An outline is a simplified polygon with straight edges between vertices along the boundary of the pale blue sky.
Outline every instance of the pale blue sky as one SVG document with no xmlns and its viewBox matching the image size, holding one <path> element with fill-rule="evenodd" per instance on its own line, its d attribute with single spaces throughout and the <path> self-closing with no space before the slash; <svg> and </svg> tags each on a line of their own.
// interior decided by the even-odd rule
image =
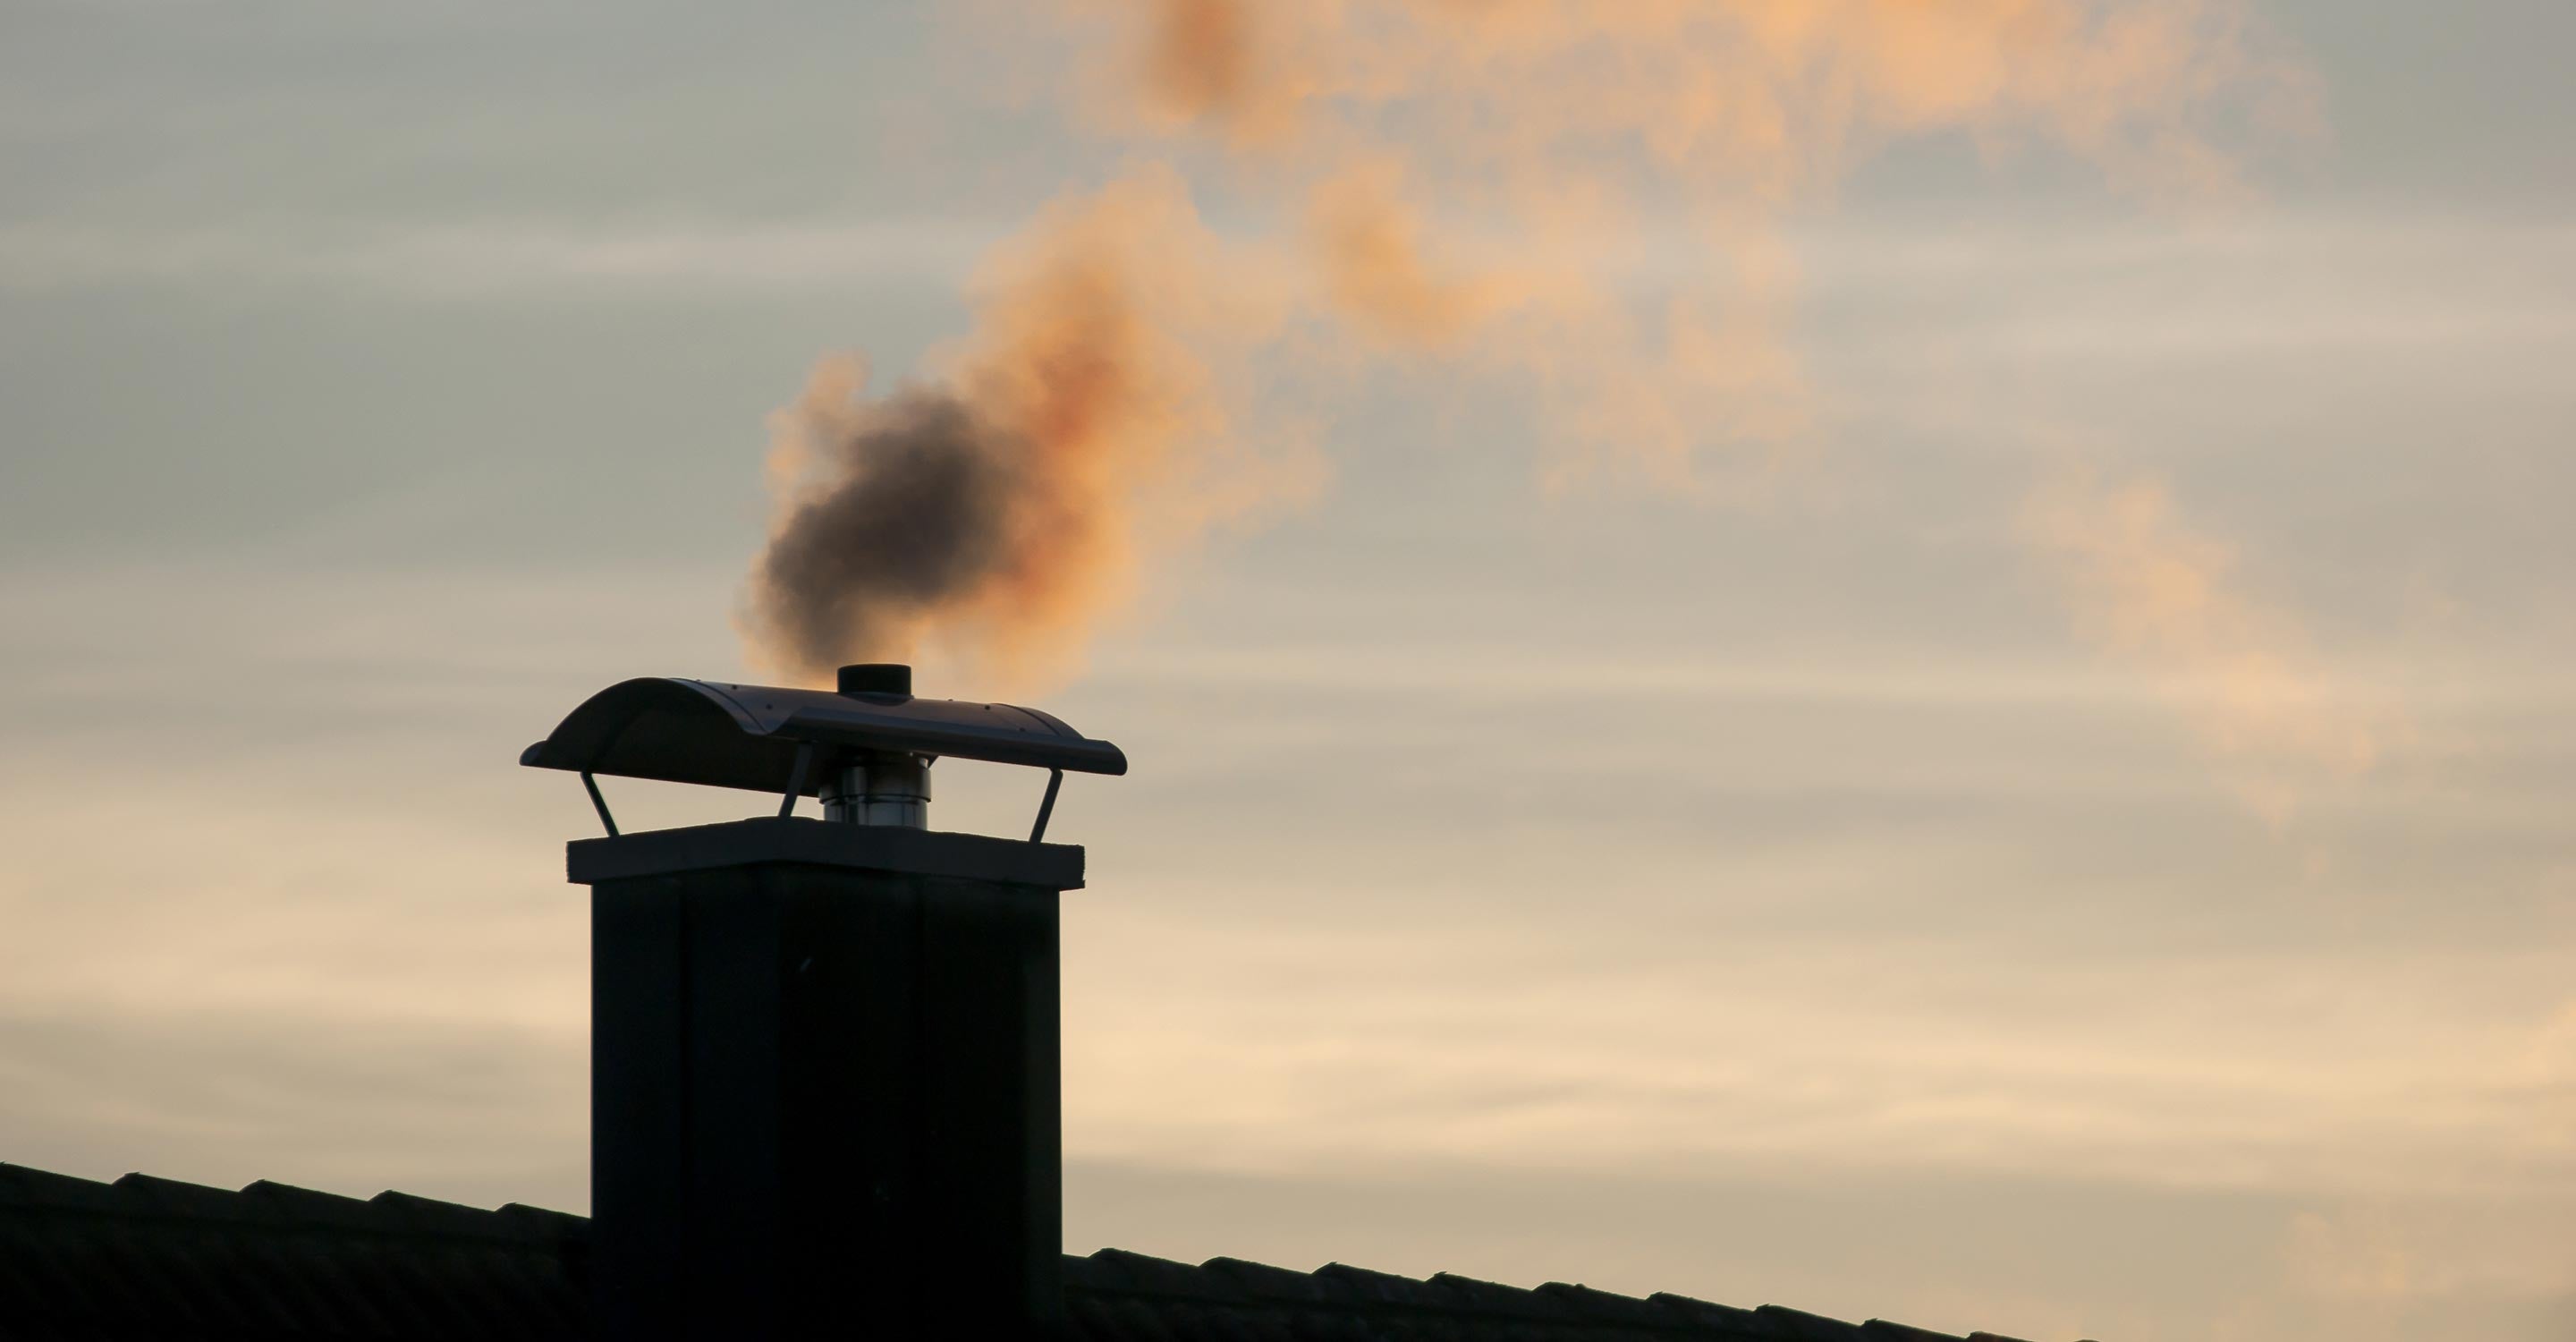
<svg viewBox="0 0 2576 1342">
<path fill-rule="evenodd" d="M 1944 140 L 1878 157 L 1787 225 L 1804 276 L 1787 328 L 1816 392 L 1813 455 L 1758 506 L 1686 501 L 1616 477 L 1549 492 L 1524 408 L 1428 359 L 1332 378 L 1282 366 L 1268 391 L 1321 424 L 1331 488 L 1165 567 L 1045 705 L 1128 748 L 1135 775 L 1071 787 L 1058 822 L 1096 874 L 1066 912 L 1068 1246 L 1574 1281 L 2044 1338 L 2564 1338 L 2576 1325 L 2575 605 L 2576 181 L 2566 5 L 2258 4 L 2324 89 L 2325 137 L 2250 148 L 2255 198 L 2222 210 L 2143 203 L 2044 153 L 1996 168 Z M 15 4 L 0 8 L 0 647 L 0 1159 L 69 1171 L 585 1205 L 583 910 L 557 846 L 594 825 L 577 788 L 512 760 L 583 694 L 630 674 L 741 674 L 729 618 L 764 522 L 762 423 L 824 350 L 863 349 L 893 373 L 962 328 L 975 258 L 1046 200 L 1160 149 L 1073 127 L 1043 39 L 1004 50 L 928 6 Z M 2237 589 L 2285 628 L 2324 700 L 2377 725 L 2381 758 L 2361 774 L 2299 767 L 2288 819 L 2246 804 L 2250 762 L 2143 664 L 2089 638 L 2025 531 L 2030 496 L 2071 462 L 2165 486 L 2186 528 L 2234 548 Z M 1035 784 L 1004 772 L 943 778 L 942 825 L 1008 830 Z M 1694 259 L 1647 245 L 1625 272 L 1639 290 L 1689 283 Z M 636 818 L 732 814 L 737 800 L 636 794 Z M 1221 166 L 1191 163 L 1220 229 L 1245 205 Z"/>
</svg>

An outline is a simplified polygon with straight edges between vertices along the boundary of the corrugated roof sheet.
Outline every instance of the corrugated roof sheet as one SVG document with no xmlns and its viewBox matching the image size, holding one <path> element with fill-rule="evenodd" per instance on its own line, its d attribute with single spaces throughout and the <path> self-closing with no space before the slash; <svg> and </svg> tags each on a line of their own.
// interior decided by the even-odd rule
<svg viewBox="0 0 2576 1342">
<path fill-rule="evenodd" d="M 137 1175 L 103 1184 L 0 1163 L 0 1336 L 18 1342 L 123 1339 L 188 1342 L 234 1339 L 395 1342 L 465 1338 L 548 1341 L 588 1337 L 586 1218 L 514 1204 L 490 1211 L 391 1192 L 364 1201 L 261 1181 L 235 1192 Z M 1443 1273 L 1422 1281 L 1335 1264 L 1307 1274 L 1219 1257 L 1197 1267 L 1112 1249 L 1065 1260 L 1068 1329 L 1077 1342 L 1635 1342 L 1645 1339 L 1702 1339 L 1708 1342 L 1959 1342 L 1959 1338 L 1883 1322 L 1849 1324 L 1772 1306 L 1745 1311 L 1669 1294 L 1640 1298 L 1555 1283 L 1528 1290 Z M 2012 1342 L 1981 1333 L 1972 1342 Z"/>
</svg>

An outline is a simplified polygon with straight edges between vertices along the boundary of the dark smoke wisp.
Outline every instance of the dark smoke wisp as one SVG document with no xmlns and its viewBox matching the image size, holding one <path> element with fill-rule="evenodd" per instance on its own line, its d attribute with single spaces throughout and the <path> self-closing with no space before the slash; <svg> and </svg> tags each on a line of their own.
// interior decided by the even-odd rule
<svg viewBox="0 0 2576 1342">
<path fill-rule="evenodd" d="M 813 447 L 820 479 L 783 516 L 754 578 L 750 617 L 765 647 L 800 674 L 819 678 L 844 661 L 909 658 L 922 620 L 990 580 L 1004 557 L 1005 524 L 1028 477 L 1016 467 L 1017 445 L 946 390 L 912 389 L 854 411 L 843 423 L 812 424 L 805 430 L 841 430 Z"/>
<path fill-rule="evenodd" d="M 886 397 L 868 397 L 865 363 L 847 355 L 823 359 L 799 400 L 772 418 L 771 488 L 777 501 L 768 546 L 751 573 L 741 624 L 753 662 L 816 683 L 848 661 L 929 659 L 998 688 L 1029 684 L 1067 671 L 1106 617 L 1129 603 L 1140 556 L 1186 545 L 1208 527 L 1294 493 L 1231 432 L 1226 394 L 1207 362 L 1270 327 L 1257 267 L 1235 263 L 1202 224 L 1177 173 L 1146 166 L 1090 196 L 1059 201 L 991 257 L 977 281 L 973 332 L 930 353 L 924 381 Z"/>
</svg>

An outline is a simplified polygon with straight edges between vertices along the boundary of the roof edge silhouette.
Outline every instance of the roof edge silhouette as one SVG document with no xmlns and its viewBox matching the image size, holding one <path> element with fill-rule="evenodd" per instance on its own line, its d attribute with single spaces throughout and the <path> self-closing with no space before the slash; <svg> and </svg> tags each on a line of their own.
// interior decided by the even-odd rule
<svg viewBox="0 0 2576 1342">
<path fill-rule="evenodd" d="M 588 1218 L 514 1203 L 492 1210 L 389 1191 L 365 1200 L 261 1180 L 236 1191 L 135 1174 L 106 1183 L 0 1162 L 0 1332 L 13 1336 L 88 1336 L 101 1329 L 181 1340 L 225 1336 L 420 1338 L 466 1335 L 534 1339 L 588 1337 Z M 1492 1336 L 1527 1340 L 1649 1338 L 1797 1342 L 2016 1342 L 1994 1334 L 1951 1335 L 1887 1322 L 1847 1323 L 1773 1305 L 1745 1310 L 1669 1293 L 1637 1297 L 1559 1282 L 1526 1289 L 1443 1272 L 1421 1280 L 1332 1263 L 1309 1273 L 1222 1257 L 1193 1265 L 1112 1248 L 1065 1259 L 1068 1336 L 1092 1342 L 1270 1337 L 1399 1339 Z"/>
</svg>

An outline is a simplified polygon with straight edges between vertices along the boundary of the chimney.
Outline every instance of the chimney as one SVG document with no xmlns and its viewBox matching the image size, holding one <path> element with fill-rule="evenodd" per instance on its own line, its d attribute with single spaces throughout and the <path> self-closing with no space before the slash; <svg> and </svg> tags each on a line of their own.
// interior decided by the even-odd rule
<svg viewBox="0 0 2576 1342">
<path fill-rule="evenodd" d="M 1049 1338 L 1062 1332 L 1057 897 L 1083 884 L 1083 849 L 1041 841 L 1064 771 L 1123 774 L 1123 754 L 1034 709 L 913 698 L 906 666 L 844 667 L 837 692 L 666 679 L 629 680 L 592 696 L 521 762 L 579 773 L 609 835 L 568 845 L 569 880 L 592 888 L 592 1178 L 595 1318 L 605 1340 L 824 1336 Z M 1027 841 L 928 830 L 931 767 L 944 757 L 1048 768 L 1046 796 Z M 780 798 L 775 817 L 621 835 L 595 778 L 606 774 L 761 791 Z M 824 819 L 795 816 L 805 796 L 820 797 Z"/>
</svg>

